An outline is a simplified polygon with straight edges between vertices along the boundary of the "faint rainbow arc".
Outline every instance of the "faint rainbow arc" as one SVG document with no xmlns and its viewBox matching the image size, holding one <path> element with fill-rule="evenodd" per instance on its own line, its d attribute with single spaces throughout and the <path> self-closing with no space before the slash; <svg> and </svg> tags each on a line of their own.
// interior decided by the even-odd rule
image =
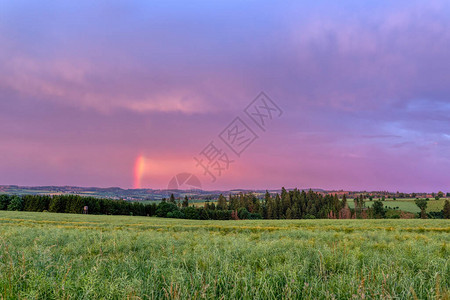
<svg viewBox="0 0 450 300">
<path fill-rule="evenodd" d="M 145 168 L 145 159 L 143 155 L 141 154 L 136 158 L 134 168 L 134 188 L 141 188 L 141 184 L 142 178 L 144 174 Z"/>
</svg>

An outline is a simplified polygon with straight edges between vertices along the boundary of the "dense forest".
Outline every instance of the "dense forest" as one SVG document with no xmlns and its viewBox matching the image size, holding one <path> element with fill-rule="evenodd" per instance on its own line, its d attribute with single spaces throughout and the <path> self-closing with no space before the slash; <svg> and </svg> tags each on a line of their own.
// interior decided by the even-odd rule
<svg viewBox="0 0 450 300">
<path fill-rule="evenodd" d="M 74 195 L 27 195 L 21 196 L 0 194 L 0 210 L 9 210 L 41 212 L 45 211 L 57 213 L 83 213 L 87 207 L 87 213 L 94 214 L 152 216 L 176 218 L 208 220 L 253 219 L 350 219 L 385 218 L 387 209 L 383 205 L 382 201 L 376 199 L 370 207 L 366 207 L 363 195 L 354 199 L 354 208 L 349 208 L 345 194 L 341 199 L 336 195 L 323 195 L 311 190 L 307 191 L 295 189 L 288 191 L 283 187 L 281 193 L 271 194 L 266 192 L 264 198 L 260 199 L 251 193 L 225 196 L 220 195 L 216 203 L 207 201 L 203 207 L 197 207 L 189 203 L 189 198 L 177 199 L 173 196 L 158 203 L 144 204 L 137 202 L 132 202 L 121 200 L 104 199 Z M 420 218 L 450 218 L 450 202 L 446 200 L 443 211 L 436 213 L 426 213 L 426 200 L 416 200 L 416 204 L 421 209 Z"/>
</svg>

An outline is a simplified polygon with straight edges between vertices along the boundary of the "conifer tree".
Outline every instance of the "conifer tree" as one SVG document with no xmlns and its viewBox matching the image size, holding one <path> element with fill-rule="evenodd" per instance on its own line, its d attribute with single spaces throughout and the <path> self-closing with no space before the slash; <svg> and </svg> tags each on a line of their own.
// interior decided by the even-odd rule
<svg viewBox="0 0 450 300">
<path fill-rule="evenodd" d="M 270 193 L 266 190 L 265 196 L 264 197 L 265 205 L 267 206 L 269 202 L 269 201 L 271 198 Z"/>
<path fill-rule="evenodd" d="M 275 199 L 275 206 L 274 215 L 274 219 L 278 219 L 282 218 L 282 206 L 280 197 L 278 193 L 277 192 Z"/>
<path fill-rule="evenodd" d="M 287 209 L 290 208 L 291 204 L 291 201 L 289 193 L 288 193 L 284 187 L 282 188 L 281 197 L 282 207 L 281 216 L 282 216 L 286 217 L 287 213 Z"/>
<path fill-rule="evenodd" d="M 449 200 L 446 200 L 444 205 L 443 212 L 443 217 L 446 219 L 450 219 L 450 204 Z"/>
<path fill-rule="evenodd" d="M 225 197 L 221 194 L 220 193 L 217 204 L 217 208 L 220 210 L 226 210 L 227 208 L 227 201 Z"/>
<path fill-rule="evenodd" d="M 62 204 L 62 200 L 61 202 L 60 196 L 53 196 L 50 201 L 49 207 L 49 211 L 52 212 L 58 213 L 63 211 Z"/>
<path fill-rule="evenodd" d="M 182 207 L 188 207 L 189 205 L 189 200 L 187 196 L 185 196 L 183 202 L 182 203 Z"/>
<path fill-rule="evenodd" d="M 292 215 L 291 208 L 288 208 L 286 212 L 286 219 L 292 219 Z"/>
<path fill-rule="evenodd" d="M 345 194 L 344 194 L 342 199 L 341 206 L 343 208 L 347 207 L 348 203 L 347 205 L 347 199 Z"/>
</svg>

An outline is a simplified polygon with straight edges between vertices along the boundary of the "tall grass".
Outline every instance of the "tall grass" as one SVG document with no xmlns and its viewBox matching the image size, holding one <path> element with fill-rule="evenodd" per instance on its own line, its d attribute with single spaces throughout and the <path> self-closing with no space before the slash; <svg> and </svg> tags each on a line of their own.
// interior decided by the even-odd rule
<svg viewBox="0 0 450 300">
<path fill-rule="evenodd" d="M 450 222 L 445 220 L 320 220 L 202 221 L 137 217 L 74 215 L 44 213 L 0 212 L 0 299 L 124 299 L 128 298 L 141 299 L 293 299 L 371 299 L 375 298 L 404 299 L 448 299 L 450 283 Z"/>
</svg>

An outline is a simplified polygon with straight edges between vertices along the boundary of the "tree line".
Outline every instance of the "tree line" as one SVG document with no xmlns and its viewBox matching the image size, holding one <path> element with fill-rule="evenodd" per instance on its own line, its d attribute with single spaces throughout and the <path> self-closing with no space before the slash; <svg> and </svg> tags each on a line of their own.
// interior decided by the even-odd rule
<svg viewBox="0 0 450 300">
<path fill-rule="evenodd" d="M 93 214 L 130 215 L 137 215 L 142 216 L 154 214 L 156 204 L 145 205 L 137 202 L 130 202 L 122 200 L 116 200 L 82 196 L 76 195 L 25 195 L 21 196 L 13 195 L 0 195 L 0 210 L 13 210 L 22 211 L 41 212 L 45 211 L 59 213 L 78 213 L 80 214 L 84 212 L 84 207 L 88 206 L 88 213 Z"/>
<path fill-rule="evenodd" d="M 336 195 L 325 195 L 311 190 L 307 191 L 295 189 L 288 191 L 283 187 L 280 193 L 273 194 L 266 192 L 262 200 L 252 193 L 240 193 L 226 197 L 221 194 L 218 198 L 216 203 L 207 200 L 201 208 L 191 205 L 188 198 L 176 199 L 173 194 L 168 199 L 164 199 L 159 203 L 142 204 L 144 203 L 81 196 L 77 195 L 0 195 L 0 210 L 9 210 L 41 212 L 45 211 L 59 213 L 83 213 L 85 206 L 90 214 L 129 215 L 207 220 L 270 219 L 344 219 L 386 218 L 386 209 L 381 200 L 374 201 L 372 207 L 366 207 L 363 196 L 354 198 L 354 208 L 349 208 L 345 194 L 341 199 Z M 450 218 L 450 203 L 446 200 L 444 210 L 430 217 Z M 428 217 L 425 212 L 426 204 L 416 201 L 421 210 L 421 217 Z"/>
</svg>

